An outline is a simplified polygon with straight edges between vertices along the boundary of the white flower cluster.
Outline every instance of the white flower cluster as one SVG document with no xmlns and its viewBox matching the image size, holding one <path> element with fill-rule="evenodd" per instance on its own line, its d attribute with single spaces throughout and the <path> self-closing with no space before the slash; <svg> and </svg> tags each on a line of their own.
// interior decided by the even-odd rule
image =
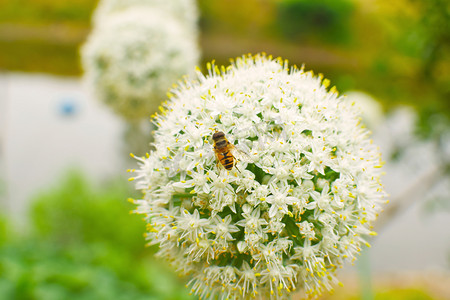
<svg viewBox="0 0 450 300">
<path fill-rule="evenodd" d="M 192 71 L 199 61 L 199 54 L 197 42 L 195 5 L 191 10 L 185 10 L 186 15 L 192 10 L 192 15 L 181 20 L 177 14 L 161 7 L 160 1 L 127 1 L 105 0 L 100 5 L 95 18 L 96 22 L 93 30 L 81 52 L 86 81 L 92 87 L 98 98 L 112 107 L 115 112 L 130 120 L 143 119 L 155 112 L 171 86 L 184 75 Z M 181 1 L 187 6 L 194 1 Z M 154 2 L 155 6 L 150 5 Z"/>
<path fill-rule="evenodd" d="M 160 246 L 159 255 L 168 259 L 183 273 L 191 275 L 190 288 L 202 298 L 245 299 L 254 297 L 283 298 L 297 290 L 310 297 L 318 296 L 322 291 L 332 289 L 337 280 L 334 273 L 346 260 L 353 261 L 363 245 L 367 245 L 366 237 L 372 234 L 370 223 L 374 221 L 386 200 L 380 181 L 380 153 L 368 137 L 368 131 L 361 126 L 355 108 L 337 95 L 334 89 L 327 91 L 329 81 L 295 68 L 288 69 L 287 62 L 262 55 L 240 57 L 228 68 L 208 64 L 209 75 L 204 76 L 199 72 L 194 80 L 181 83 L 165 106 L 162 114 L 154 118 L 157 128 L 155 135 L 154 150 L 145 157 L 137 157 L 140 167 L 135 173 L 136 187 L 143 191 L 143 199 L 131 200 L 137 204 L 136 213 L 145 214 L 148 225 L 147 240 Z M 235 155 L 236 165 L 228 172 L 217 159 L 211 136 L 221 130 L 229 142 L 249 157 L 240 159 Z"/>
</svg>

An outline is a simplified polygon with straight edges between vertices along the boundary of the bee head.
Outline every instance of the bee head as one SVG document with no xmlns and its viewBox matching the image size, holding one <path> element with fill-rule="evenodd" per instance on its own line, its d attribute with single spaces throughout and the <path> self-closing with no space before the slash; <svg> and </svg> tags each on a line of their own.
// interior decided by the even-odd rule
<svg viewBox="0 0 450 300">
<path fill-rule="evenodd" d="M 213 140 L 217 140 L 224 137 L 226 135 L 221 131 L 216 131 L 213 135 L 213 137 L 212 135 Z"/>
</svg>

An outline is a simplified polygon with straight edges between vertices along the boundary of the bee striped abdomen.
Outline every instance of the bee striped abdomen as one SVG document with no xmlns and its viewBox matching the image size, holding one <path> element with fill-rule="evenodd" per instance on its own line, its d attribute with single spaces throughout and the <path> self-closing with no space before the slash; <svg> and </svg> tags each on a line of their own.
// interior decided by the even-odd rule
<svg viewBox="0 0 450 300">
<path fill-rule="evenodd" d="M 232 169 L 234 165 L 234 161 L 233 156 L 229 155 L 228 154 L 227 156 L 228 152 L 224 152 L 223 154 L 222 152 L 220 159 L 219 159 L 222 164 L 223 165 L 225 169 L 230 170 Z"/>
<path fill-rule="evenodd" d="M 231 170 L 234 164 L 234 160 L 232 155 L 231 154 L 230 156 L 228 151 L 222 153 L 223 157 L 222 156 L 221 161 L 226 170 Z"/>
</svg>

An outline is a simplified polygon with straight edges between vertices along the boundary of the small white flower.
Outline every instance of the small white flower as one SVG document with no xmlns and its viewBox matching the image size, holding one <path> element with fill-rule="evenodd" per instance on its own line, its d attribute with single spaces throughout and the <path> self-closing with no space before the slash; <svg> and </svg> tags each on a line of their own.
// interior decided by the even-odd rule
<svg viewBox="0 0 450 300">
<path fill-rule="evenodd" d="M 314 225 L 311 223 L 307 221 L 304 221 L 300 223 L 297 223 L 298 226 L 301 234 L 302 234 L 302 238 L 307 238 L 305 239 L 313 240 L 315 237 Z"/>
<path fill-rule="evenodd" d="M 314 200 L 307 205 L 307 209 L 314 210 L 314 217 L 316 218 L 319 214 L 321 212 L 325 212 L 329 213 L 329 212 L 333 211 L 330 204 L 331 200 L 329 193 L 329 186 L 325 185 L 320 193 L 316 191 L 311 191 L 310 196 Z"/>
<path fill-rule="evenodd" d="M 243 191 L 247 193 L 255 188 L 258 188 L 259 183 L 255 180 L 255 174 L 249 171 L 243 169 L 242 174 L 242 178 L 238 178 L 240 184 L 238 188 L 236 189 L 236 193 L 240 193 L 238 192 Z"/>
<path fill-rule="evenodd" d="M 274 240 L 266 245 L 262 245 L 257 253 L 255 253 L 252 257 L 256 262 L 255 267 L 257 267 L 260 262 L 264 260 L 267 265 L 271 265 L 277 267 L 280 265 L 280 261 L 282 260 L 282 252 L 280 248 L 278 247 L 277 240 Z"/>
<path fill-rule="evenodd" d="M 308 169 L 308 172 L 316 171 L 324 176 L 324 167 L 331 165 L 331 149 L 325 145 L 324 141 L 320 138 L 310 140 L 311 151 L 305 151 L 304 154 L 306 158 L 310 161 Z"/>
<path fill-rule="evenodd" d="M 210 232 L 215 235 L 215 241 L 222 241 L 225 243 L 229 241 L 233 241 L 234 239 L 232 235 L 231 234 L 239 231 L 238 227 L 232 224 L 230 224 L 232 220 L 231 216 L 229 215 L 224 218 L 222 218 L 216 215 L 212 221 L 212 223 L 209 228 L 209 232 Z"/>
<path fill-rule="evenodd" d="M 191 256 L 193 261 L 197 262 L 201 260 L 201 259 L 205 259 L 207 263 L 215 257 L 214 251 L 212 247 L 212 241 L 208 239 L 203 239 L 198 238 L 196 242 L 196 243 L 190 245 L 190 247 L 186 249 L 185 254 Z"/>
<path fill-rule="evenodd" d="M 271 195 L 267 197 L 266 201 L 271 204 L 269 212 L 269 218 L 273 218 L 277 215 L 281 218 L 286 214 L 290 212 L 287 206 L 296 204 L 297 198 L 292 196 L 288 196 L 288 193 L 291 191 L 288 186 L 278 187 L 279 186 L 270 185 Z"/>
<path fill-rule="evenodd" d="M 240 57 L 227 69 L 208 64 L 208 76 L 197 73 L 196 79 L 188 80 L 172 91 L 173 97 L 154 119 L 156 125 L 154 149 L 147 158 L 138 158 L 141 169 L 136 171 L 137 187 L 145 192 L 143 198 L 134 202 L 138 205 L 137 212 L 147 215 L 149 226 L 148 238 L 160 245 L 159 255 L 179 265 L 180 272 L 190 272 L 192 292 L 203 298 L 217 299 L 246 299 L 259 296 L 269 299 L 284 299 L 294 291 L 299 291 L 305 296 L 314 297 L 336 285 L 335 270 L 347 261 L 352 261 L 366 243 L 366 236 L 372 234 L 370 224 L 380 211 L 385 196 L 380 181 L 380 154 L 369 138 L 367 130 L 362 127 L 353 106 L 326 88 L 329 82 L 302 70 L 289 69 L 286 62 L 261 55 Z M 236 166 L 227 171 L 215 158 L 212 137 L 215 131 L 222 131 L 231 145 L 246 150 L 251 162 L 241 161 L 236 157 Z"/>
<path fill-rule="evenodd" d="M 208 222 L 206 219 L 201 218 L 197 209 L 191 214 L 186 210 L 183 211 L 181 216 L 177 218 L 176 224 L 178 229 L 181 234 L 181 239 L 185 239 L 191 242 L 197 242 L 197 238 L 203 236 L 205 233 Z"/>
<path fill-rule="evenodd" d="M 241 286 L 242 294 L 247 295 L 255 296 L 258 294 L 257 290 L 257 286 L 259 282 L 255 273 L 254 268 L 253 270 L 245 260 L 242 265 L 241 269 L 236 270 L 236 272 L 239 276 L 240 277 L 238 282 L 237 283 L 238 286 Z"/>
<path fill-rule="evenodd" d="M 223 172 L 219 172 L 219 176 L 212 172 L 209 173 L 210 187 L 211 192 L 210 207 L 214 213 L 222 212 L 225 207 L 229 207 L 235 213 L 235 204 L 237 197 L 232 185 L 230 184 L 236 179 L 228 173 Z"/>
<path fill-rule="evenodd" d="M 258 207 L 249 213 L 250 212 L 243 212 L 242 215 L 243 219 L 236 223 L 236 225 L 241 226 L 243 226 L 245 229 L 244 233 L 262 233 L 263 231 L 263 226 L 268 224 L 266 220 L 262 218 L 261 217 L 260 208 Z"/>
</svg>

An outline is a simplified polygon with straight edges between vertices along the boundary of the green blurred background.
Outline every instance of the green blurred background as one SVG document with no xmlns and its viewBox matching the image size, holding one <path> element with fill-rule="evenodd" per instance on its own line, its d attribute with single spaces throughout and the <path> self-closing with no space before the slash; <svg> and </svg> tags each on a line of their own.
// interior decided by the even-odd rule
<svg viewBox="0 0 450 300">
<path fill-rule="evenodd" d="M 450 111 L 450 2 L 446 0 L 399 0 L 395 1 L 333 0 L 200 0 L 200 43 L 204 62 L 214 59 L 220 64 L 227 64 L 229 58 L 248 53 L 263 52 L 288 59 L 294 63 L 324 74 L 340 91 L 363 90 L 373 95 L 381 101 L 386 111 L 399 104 L 413 105 L 421 116 L 421 134 L 432 137 L 437 129 L 434 125 L 438 118 L 445 125 L 438 130 L 448 130 Z M 152 255 L 154 248 L 144 248 L 144 224 L 139 217 L 128 213 L 134 207 L 124 200 L 133 193 L 123 178 L 107 182 L 100 186 L 92 186 L 81 172 L 72 171 L 55 187 L 36 196 L 30 209 L 28 226 L 17 228 L 14 222 L 3 215 L 0 222 L 0 299 L 189 299 L 188 292 L 182 286 L 183 279 L 178 278 Z M 97 2 L 88 0 L 0 0 L 0 71 L 13 71 L 47 73 L 66 76 L 81 76 L 79 48 L 90 31 L 90 19 Z M 325 296 L 324 299 L 444 299 L 441 293 L 409 286 L 401 286 L 378 289 L 368 296 L 351 286 L 347 289 L 341 289 L 333 296 Z"/>
</svg>

